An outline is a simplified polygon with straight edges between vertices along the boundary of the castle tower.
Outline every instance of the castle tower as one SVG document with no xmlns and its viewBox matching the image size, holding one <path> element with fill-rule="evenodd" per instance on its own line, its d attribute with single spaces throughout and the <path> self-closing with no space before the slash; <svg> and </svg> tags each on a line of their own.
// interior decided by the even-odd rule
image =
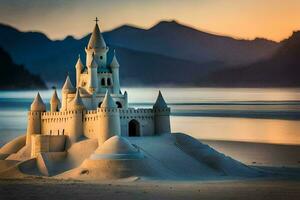
<svg viewBox="0 0 300 200">
<path fill-rule="evenodd" d="M 32 104 L 31 105 L 30 110 L 28 113 L 28 120 L 26 138 L 26 145 L 30 145 L 31 143 L 31 135 L 37 134 L 41 134 L 41 113 L 46 111 L 46 106 L 43 101 L 39 93 L 38 92 Z"/>
<path fill-rule="evenodd" d="M 100 115 L 101 121 L 99 129 L 98 141 L 98 145 L 99 145 L 103 144 L 106 140 L 113 136 L 122 134 L 121 133 L 120 126 L 120 120 L 119 111 L 115 103 L 108 90 L 107 91 L 103 101 L 100 108 L 98 108 L 98 111 Z"/>
<path fill-rule="evenodd" d="M 99 28 L 98 23 L 99 20 L 96 17 L 96 23 L 94 29 L 92 33 L 88 44 L 86 48 L 85 47 L 86 57 L 86 66 L 90 65 L 92 61 L 92 56 L 94 52 L 94 56 L 99 67 L 106 67 L 107 61 L 107 53 L 109 49 L 106 45 L 106 44 L 102 35 Z"/>
<path fill-rule="evenodd" d="M 160 90 L 156 101 L 154 105 L 153 104 L 154 116 L 155 134 L 167 133 L 171 132 L 170 125 L 170 119 L 169 117 L 170 113 L 170 109 L 167 105 L 161 93 L 161 91 Z"/>
<path fill-rule="evenodd" d="M 113 92 L 114 94 L 118 94 L 120 93 L 120 89 L 119 72 L 119 66 L 120 66 L 116 57 L 116 54 L 114 49 L 114 55 L 111 63 L 110 66 L 112 70 L 113 84 Z"/>
<path fill-rule="evenodd" d="M 68 94 L 76 92 L 75 91 L 75 89 L 69 77 L 69 75 L 67 75 L 66 80 L 63 86 L 62 91 L 62 102 L 61 111 L 66 111 L 67 109 L 67 100 Z"/>
<path fill-rule="evenodd" d="M 78 139 L 82 136 L 83 132 L 83 123 L 82 125 L 83 117 L 83 112 L 85 109 L 85 107 L 80 96 L 80 88 L 77 88 L 75 97 L 74 98 L 70 103 L 69 107 L 68 105 L 68 110 L 71 111 L 69 115 L 69 119 L 67 127 L 67 134 L 69 137 L 71 143 L 78 141 Z"/>
<path fill-rule="evenodd" d="M 89 91 L 92 93 L 96 91 L 97 91 L 98 83 L 97 72 L 98 64 L 96 63 L 96 59 L 94 55 L 94 52 L 92 55 L 92 62 L 87 66 L 88 68 L 89 85 Z"/>
<path fill-rule="evenodd" d="M 76 87 L 80 87 L 80 77 L 83 67 L 84 67 L 80 57 L 80 56 L 79 54 L 77 62 L 75 66 L 76 72 Z"/>
<path fill-rule="evenodd" d="M 55 89 L 50 101 L 50 112 L 55 112 L 59 111 L 60 103 L 60 101 L 58 97 L 56 89 Z"/>
</svg>

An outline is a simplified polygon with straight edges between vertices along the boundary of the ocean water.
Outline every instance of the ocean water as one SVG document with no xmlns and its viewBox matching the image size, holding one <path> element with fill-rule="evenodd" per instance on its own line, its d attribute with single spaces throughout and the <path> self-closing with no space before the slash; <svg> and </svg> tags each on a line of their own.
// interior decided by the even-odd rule
<svg viewBox="0 0 300 200">
<path fill-rule="evenodd" d="M 131 107 L 151 107 L 155 101 L 159 89 L 161 90 L 165 99 L 171 108 L 171 124 L 172 132 L 183 132 L 200 139 L 243 141 L 286 144 L 300 144 L 300 88 L 292 89 L 276 88 L 278 89 L 260 89 L 212 88 L 123 88 L 123 91 L 127 90 L 129 95 L 129 102 Z M 0 91 L 0 146 L 11 139 L 24 133 L 26 129 L 26 114 L 31 103 L 37 91 Z M 49 101 L 52 94 L 52 90 L 40 91 L 42 97 L 49 107 Z"/>
</svg>

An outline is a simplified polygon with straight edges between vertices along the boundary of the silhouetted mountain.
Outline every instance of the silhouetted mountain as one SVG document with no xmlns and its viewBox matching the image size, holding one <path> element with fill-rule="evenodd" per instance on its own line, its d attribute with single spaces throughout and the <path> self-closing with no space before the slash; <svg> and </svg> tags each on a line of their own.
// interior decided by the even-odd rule
<svg viewBox="0 0 300 200">
<path fill-rule="evenodd" d="M 199 31 L 189 27 L 181 25 L 173 21 L 174 22 L 161 22 L 147 30 L 141 29 L 126 25 L 105 33 L 104 36 L 109 46 L 116 49 L 121 66 L 120 70 L 121 72 L 122 84 L 127 85 L 131 83 L 150 84 L 176 84 L 193 85 L 208 74 L 218 69 L 224 68 L 233 63 L 250 63 L 269 56 L 278 48 L 279 44 L 274 42 L 261 39 L 251 40 L 238 40 L 228 37 L 220 36 Z M 85 55 L 84 48 L 88 44 L 89 35 L 77 40 L 70 36 L 67 37 L 63 40 L 52 41 L 43 34 L 36 32 L 21 32 L 9 26 L 4 25 L 0 25 L 0 45 L 11 54 L 13 60 L 20 64 L 23 63 L 32 73 L 39 74 L 48 82 L 58 82 L 61 84 L 64 79 L 68 70 L 73 78 L 75 72 L 74 67 L 78 54 L 81 54 L 83 60 Z M 149 74 L 159 74 L 155 83 Z M 141 73 L 145 73 L 145 78 L 139 75 L 132 77 L 137 71 Z"/>
<path fill-rule="evenodd" d="M 223 62 L 230 65 L 251 63 L 270 56 L 279 45 L 275 42 L 263 39 L 247 40 L 239 40 L 229 37 L 221 36 L 200 31 L 184 25 L 180 24 L 175 21 L 163 21 L 147 30 L 141 29 L 125 25 L 104 34 L 110 44 L 140 51 L 149 52 L 200 63 L 206 62 L 217 61 Z"/>
<path fill-rule="evenodd" d="M 16 65 L 12 60 L 8 53 L 6 52 L 1 48 L 0 49 L 0 65 L 1 69 L 0 78 L 0 88 L 1 90 L 12 89 L 24 89 L 39 88 L 43 89 L 47 87 L 46 86 L 44 82 L 39 78 L 41 77 L 32 74 L 21 65 Z"/>
<path fill-rule="evenodd" d="M 300 32 L 294 32 L 291 37 L 281 42 L 281 46 L 271 58 L 249 65 L 242 67 L 223 70 L 216 72 L 201 82 L 206 85 L 209 83 L 212 85 L 223 86 L 249 86 L 253 87 L 266 86 L 272 87 L 277 86 L 281 87 L 286 86 L 288 87 L 293 86 L 300 86 L 300 81 L 299 77 L 300 71 Z"/>
</svg>

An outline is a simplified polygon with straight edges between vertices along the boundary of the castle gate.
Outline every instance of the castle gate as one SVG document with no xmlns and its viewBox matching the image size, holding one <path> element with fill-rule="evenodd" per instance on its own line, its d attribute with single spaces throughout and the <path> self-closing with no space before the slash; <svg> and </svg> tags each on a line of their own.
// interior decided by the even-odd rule
<svg viewBox="0 0 300 200">
<path fill-rule="evenodd" d="M 140 125 L 138 121 L 133 119 L 133 121 L 132 119 L 129 123 L 128 129 L 129 128 L 128 132 L 129 136 L 140 136 Z"/>
</svg>

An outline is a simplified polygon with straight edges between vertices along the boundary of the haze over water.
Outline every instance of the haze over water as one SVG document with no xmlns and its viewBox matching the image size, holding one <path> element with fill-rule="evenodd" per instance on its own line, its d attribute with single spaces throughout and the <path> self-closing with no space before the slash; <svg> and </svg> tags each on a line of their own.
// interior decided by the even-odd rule
<svg viewBox="0 0 300 200">
<path fill-rule="evenodd" d="M 251 89 L 209 88 L 160 88 L 169 106 L 170 105 L 172 114 L 171 118 L 172 132 L 183 132 L 201 139 L 244 141 L 272 143 L 287 144 L 300 144 L 300 89 Z M 0 146 L 9 140 L 25 132 L 26 128 L 27 111 L 37 91 L 0 91 Z M 127 90 L 129 95 L 129 103 L 134 107 L 151 107 L 155 100 L 158 92 L 158 88 L 124 88 L 122 91 Z M 42 98 L 48 105 L 52 94 L 52 90 L 41 91 Z"/>
</svg>

